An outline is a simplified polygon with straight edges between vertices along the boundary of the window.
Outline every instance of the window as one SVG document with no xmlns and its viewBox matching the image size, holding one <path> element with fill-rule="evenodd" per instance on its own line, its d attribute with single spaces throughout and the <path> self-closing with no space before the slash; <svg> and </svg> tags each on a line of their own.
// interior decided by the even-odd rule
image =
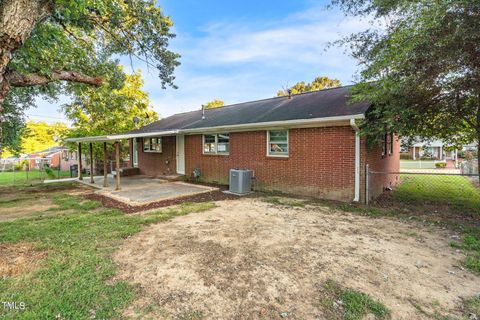
<svg viewBox="0 0 480 320">
<path fill-rule="evenodd" d="M 216 142 L 216 135 L 204 135 L 204 153 L 207 154 L 215 154 L 216 152 L 215 144 Z"/>
<path fill-rule="evenodd" d="M 143 151 L 146 152 L 154 152 L 161 153 L 162 151 L 162 138 L 160 137 L 156 137 L 152 138 L 144 138 L 143 141 Z"/>
<path fill-rule="evenodd" d="M 389 155 L 393 155 L 394 149 L 394 136 L 393 132 L 390 132 L 389 136 L 390 136 L 389 154 Z"/>
<path fill-rule="evenodd" d="M 278 130 L 274 131 L 268 131 L 267 136 L 267 140 L 268 156 L 288 156 L 289 152 L 288 141 L 288 130 Z"/>
<path fill-rule="evenodd" d="M 382 157 L 383 159 L 386 155 L 387 151 L 387 134 L 386 132 L 383 136 L 382 143 Z"/>
<path fill-rule="evenodd" d="M 203 150 L 204 154 L 218 154 L 229 155 L 229 133 L 222 133 L 220 134 L 207 134 L 203 135 Z"/>
</svg>

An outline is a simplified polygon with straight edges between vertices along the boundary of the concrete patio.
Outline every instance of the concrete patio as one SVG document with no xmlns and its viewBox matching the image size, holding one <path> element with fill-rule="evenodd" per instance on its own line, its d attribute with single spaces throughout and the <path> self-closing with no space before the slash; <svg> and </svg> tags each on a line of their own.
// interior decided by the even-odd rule
<svg viewBox="0 0 480 320">
<path fill-rule="evenodd" d="M 108 187 L 103 187 L 104 176 L 94 176 L 94 184 L 90 183 L 90 177 L 84 177 L 84 179 L 78 182 L 98 189 L 95 193 L 110 197 L 117 200 L 121 201 L 130 205 L 144 205 L 149 203 L 172 199 L 182 197 L 200 194 L 218 190 L 218 188 L 211 187 L 176 181 L 172 182 L 164 179 L 154 178 L 143 176 L 121 177 L 121 190 L 115 190 L 115 178 L 111 175 L 107 176 Z"/>
</svg>

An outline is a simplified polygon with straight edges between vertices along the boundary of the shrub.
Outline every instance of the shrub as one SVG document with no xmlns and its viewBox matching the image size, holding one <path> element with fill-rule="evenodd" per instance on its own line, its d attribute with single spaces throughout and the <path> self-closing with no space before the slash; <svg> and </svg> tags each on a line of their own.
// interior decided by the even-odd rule
<svg viewBox="0 0 480 320">
<path fill-rule="evenodd" d="M 20 161 L 14 165 L 14 170 L 17 171 L 22 171 L 27 169 L 29 162 L 28 164 L 28 160 L 22 160 Z"/>
<path fill-rule="evenodd" d="M 420 160 L 434 160 L 434 157 L 431 155 L 427 155 L 429 154 L 425 155 L 424 155 L 420 157 Z"/>
<path fill-rule="evenodd" d="M 54 170 L 47 165 L 45 165 L 44 168 L 45 172 L 49 178 L 54 179 L 56 176 Z"/>
<path fill-rule="evenodd" d="M 436 162 L 435 165 L 436 168 L 445 168 L 447 164 L 446 162 Z"/>
<path fill-rule="evenodd" d="M 411 154 L 405 153 L 401 153 L 400 155 L 400 159 L 403 160 L 412 160 L 413 158 Z"/>
</svg>

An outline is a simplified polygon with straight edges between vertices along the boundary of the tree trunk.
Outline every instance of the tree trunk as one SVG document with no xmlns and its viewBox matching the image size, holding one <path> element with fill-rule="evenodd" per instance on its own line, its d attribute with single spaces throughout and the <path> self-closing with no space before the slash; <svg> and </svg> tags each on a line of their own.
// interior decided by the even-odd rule
<svg viewBox="0 0 480 320">
<path fill-rule="evenodd" d="M 3 146 L 2 124 L 3 120 L 3 104 L 10 89 L 10 84 L 7 78 L 7 68 L 10 61 L 15 50 L 21 47 L 37 24 L 51 15 L 53 6 L 52 2 L 48 0 L 0 0 L 0 155 L 1 157 Z"/>
<path fill-rule="evenodd" d="M 480 184 L 480 96 L 479 94 L 478 99 L 477 114 L 476 124 L 477 140 L 477 171 L 479 182 Z"/>
</svg>

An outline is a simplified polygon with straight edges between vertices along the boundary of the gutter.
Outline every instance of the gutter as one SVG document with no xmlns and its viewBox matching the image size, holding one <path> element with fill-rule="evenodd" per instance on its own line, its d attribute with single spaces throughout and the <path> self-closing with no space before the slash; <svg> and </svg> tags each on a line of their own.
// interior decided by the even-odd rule
<svg viewBox="0 0 480 320">
<path fill-rule="evenodd" d="M 161 135 L 170 135 L 179 133 L 179 130 L 168 130 L 170 131 L 152 132 L 137 133 L 127 134 L 117 134 L 101 136 L 95 136 L 75 138 L 68 138 L 64 140 L 67 142 L 97 142 L 118 141 L 123 139 L 127 139 L 139 137 L 155 137 Z"/>
<path fill-rule="evenodd" d="M 355 121 L 355 119 L 350 119 L 350 124 L 352 128 L 355 132 L 355 181 L 354 183 L 355 189 L 353 202 L 359 202 L 360 200 L 360 135 L 359 128 Z"/>
<path fill-rule="evenodd" d="M 232 125 L 228 125 L 187 129 L 182 129 L 137 133 L 114 134 L 112 135 L 96 136 L 64 139 L 68 142 L 95 142 L 116 141 L 139 137 L 150 137 L 181 134 L 201 134 L 206 132 L 233 131 L 264 130 L 272 128 L 285 128 L 299 126 L 312 126 L 324 124 L 329 122 L 350 121 L 364 118 L 364 114 L 355 114 L 357 115 L 340 116 L 306 119 L 302 119 L 279 121 L 248 123 Z"/>
<path fill-rule="evenodd" d="M 356 114 L 358 115 L 339 116 L 318 118 L 306 119 L 302 119 L 279 121 L 262 122 L 231 125 L 218 126 L 210 127 L 205 127 L 190 129 L 186 129 L 178 130 L 182 133 L 188 134 L 201 133 L 208 131 L 228 130 L 229 131 L 241 130 L 254 129 L 265 129 L 275 127 L 284 127 L 304 125 L 308 126 L 312 125 L 325 123 L 339 121 L 346 121 L 354 119 L 364 119 L 364 114 Z"/>
</svg>

